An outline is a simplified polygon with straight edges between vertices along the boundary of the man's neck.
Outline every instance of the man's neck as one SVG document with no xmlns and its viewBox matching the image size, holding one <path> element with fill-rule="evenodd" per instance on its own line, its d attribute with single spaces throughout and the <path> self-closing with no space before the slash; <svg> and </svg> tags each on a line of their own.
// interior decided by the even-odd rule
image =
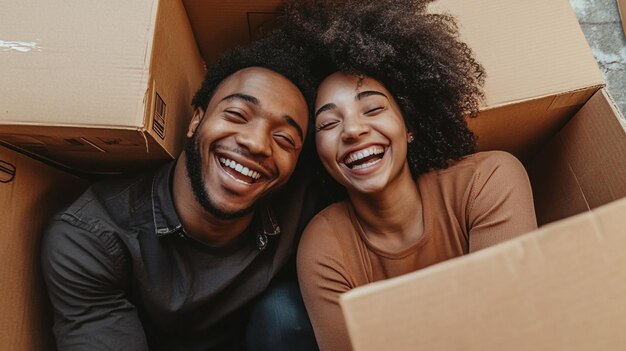
<svg viewBox="0 0 626 351">
<path fill-rule="evenodd" d="M 253 219 L 254 213 L 252 212 L 241 217 L 230 219 L 225 219 L 219 218 L 210 213 L 199 204 L 193 193 L 190 182 L 186 174 L 184 153 L 176 163 L 172 180 L 172 197 L 177 214 L 186 233 L 192 238 L 210 246 L 224 246 L 236 240 L 247 228 Z"/>
</svg>

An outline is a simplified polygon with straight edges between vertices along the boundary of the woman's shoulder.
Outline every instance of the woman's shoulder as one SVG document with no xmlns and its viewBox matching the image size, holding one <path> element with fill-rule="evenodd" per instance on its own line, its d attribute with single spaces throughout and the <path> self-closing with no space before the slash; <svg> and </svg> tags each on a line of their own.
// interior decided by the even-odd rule
<svg viewBox="0 0 626 351">
<path fill-rule="evenodd" d="M 503 167 L 510 167 L 517 168 L 521 166 L 523 168 L 520 161 L 513 155 L 505 151 L 493 150 L 495 151 L 488 151 L 478 152 L 464 157 L 458 161 L 452 163 L 448 169 L 451 170 L 460 170 L 468 168 L 475 170 L 491 170 Z"/>
<path fill-rule="evenodd" d="M 346 201 L 341 201 L 330 205 L 317 214 L 307 225 L 301 237 L 298 249 L 299 262 L 304 260 L 317 262 L 324 259 L 336 260 L 343 256 L 344 248 L 351 245 L 351 240 L 350 238 L 353 226 L 351 223 L 349 205 Z"/>
<path fill-rule="evenodd" d="M 503 151 L 485 151 L 472 154 L 464 157 L 459 160 L 452 161 L 447 168 L 426 173 L 425 178 L 437 178 L 441 181 L 464 179 L 470 180 L 480 175 L 488 175 L 495 172 L 506 173 L 515 173 L 524 172 L 524 167 L 518 159 L 510 153 Z"/>
</svg>

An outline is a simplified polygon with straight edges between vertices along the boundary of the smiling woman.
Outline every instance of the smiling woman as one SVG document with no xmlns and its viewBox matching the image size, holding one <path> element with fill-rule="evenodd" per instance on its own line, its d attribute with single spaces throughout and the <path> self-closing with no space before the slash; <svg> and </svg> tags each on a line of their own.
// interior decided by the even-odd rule
<svg viewBox="0 0 626 351">
<path fill-rule="evenodd" d="M 340 294 L 358 286 L 408 273 L 494 244 L 532 230 L 536 225 L 529 181 L 521 163 L 510 154 L 498 151 L 475 153 L 475 138 L 464 119 L 476 114 L 482 97 L 483 69 L 475 60 L 471 51 L 459 38 L 452 17 L 427 13 L 429 1 L 391 0 L 303 1 L 294 3 L 288 12 L 288 26 L 292 32 L 307 38 L 316 47 L 319 79 L 313 122 L 318 156 L 327 174 L 346 191 L 348 197 L 326 208 L 309 223 L 302 238 L 298 253 L 298 276 L 303 295 L 321 350 L 350 350 L 350 345 L 338 300 Z"/>
</svg>

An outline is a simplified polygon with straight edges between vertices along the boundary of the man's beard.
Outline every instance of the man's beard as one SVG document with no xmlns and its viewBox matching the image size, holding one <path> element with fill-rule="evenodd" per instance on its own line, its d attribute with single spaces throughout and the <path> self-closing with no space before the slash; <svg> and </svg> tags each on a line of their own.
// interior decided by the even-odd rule
<svg viewBox="0 0 626 351">
<path fill-rule="evenodd" d="M 203 181 L 202 172 L 203 167 L 202 163 L 197 135 L 195 132 L 193 136 L 187 143 L 185 152 L 186 154 L 186 169 L 188 178 L 189 178 L 194 195 L 199 204 L 210 214 L 220 219 L 228 220 L 242 217 L 252 212 L 255 206 L 251 206 L 242 210 L 232 211 L 228 211 L 220 207 L 212 200 L 207 191 Z"/>
</svg>

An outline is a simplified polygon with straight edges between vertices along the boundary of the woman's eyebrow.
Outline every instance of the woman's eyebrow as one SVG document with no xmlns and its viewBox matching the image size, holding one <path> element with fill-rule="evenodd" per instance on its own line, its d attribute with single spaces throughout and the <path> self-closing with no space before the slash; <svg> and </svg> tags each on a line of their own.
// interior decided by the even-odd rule
<svg viewBox="0 0 626 351">
<path fill-rule="evenodd" d="M 370 90 L 368 91 L 359 92 L 355 97 L 355 101 L 356 99 L 357 101 L 363 98 L 374 95 L 379 95 L 384 97 L 388 100 L 389 100 L 387 96 L 384 93 L 377 91 Z"/>
<path fill-rule="evenodd" d="M 328 110 L 335 109 L 337 106 L 333 103 L 327 103 L 319 108 L 315 113 L 314 118 L 315 118 L 321 113 Z"/>
</svg>

